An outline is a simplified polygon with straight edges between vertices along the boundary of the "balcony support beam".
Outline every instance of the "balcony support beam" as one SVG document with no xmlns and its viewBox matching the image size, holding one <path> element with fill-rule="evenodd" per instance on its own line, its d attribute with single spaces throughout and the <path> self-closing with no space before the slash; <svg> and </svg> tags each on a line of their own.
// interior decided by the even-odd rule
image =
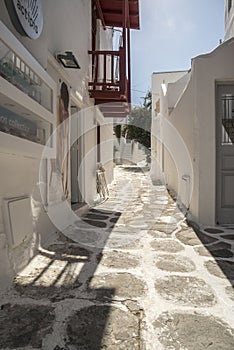
<svg viewBox="0 0 234 350">
<path fill-rule="evenodd" d="M 100 0 L 95 0 L 96 5 L 98 14 L 101 20 L 102 24 L 104 30 L 106 30 L 106 25 L 105 20 L 104 18 L 102 9 L 100 4 Z"/>
</svg>

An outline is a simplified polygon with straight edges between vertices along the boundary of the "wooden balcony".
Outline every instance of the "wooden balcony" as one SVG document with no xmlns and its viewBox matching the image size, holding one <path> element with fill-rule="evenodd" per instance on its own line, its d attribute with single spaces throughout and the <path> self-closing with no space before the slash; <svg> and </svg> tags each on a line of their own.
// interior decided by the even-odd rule
<svg viewBox="0 0 234 350">
<path fill-rule="evenodd" d="M 110 105 L 101 109 L 105 116 L 114 117 L 126 117 L 129 113 L 128 105 L 130 102 L 130 88 L 126 74 L 126 58 L 124 48 L 120 48 L 120 51 L 88 51 L 92 56 L 93 61 L 92 80 L 89 84 L 89 89 L 90 97 L 95 99 L 95 105 L 102 105 L 107 103 Z"/>
<path fill-rule="evenodd" d="M 118 51 L 104 51 L 96 50 L 96 28 L 93 33 L 92 51 L 88 51 L 92 58 L 92 77 L 89 83 L 89 89 L 90 97 L 94 99 L 96 105 L 102 105 L 100 108 L 105 116 L 112 117 L 126 117 L 130 112 L 128 107 L 131 102 L 131 79 L 130 46 L 130 29 L 139 29 L 139 7 L 138 0 L 93 0 L 94 20 L 94 28 L 96 18 L 100 18 L 104 31 L 107 26 L 112 27 L 118 27 L 122 28 L 122 42 Z M 110 105 L 104 107 L 104 103 Z"/>
<path fill-rule="evenodd" d="M 96 100 L 98 104 L 100 103 L 104 103 L 108 100 L 113 101 L 121 101 L 119 100 L 127 101 L 128 97 L 128 82 L 126 76 L 126 68 L 124 52 L 123 47 L 118 51 L 88 51 L 93 57 L 92 80 L 89 84 L 89 88 L 90 96 Z"/>
</svg>

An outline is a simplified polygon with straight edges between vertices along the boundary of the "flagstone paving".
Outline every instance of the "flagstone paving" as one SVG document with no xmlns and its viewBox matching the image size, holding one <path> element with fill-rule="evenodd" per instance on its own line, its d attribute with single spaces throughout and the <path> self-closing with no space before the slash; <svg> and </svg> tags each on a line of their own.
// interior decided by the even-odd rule
<svg viewBox="0 0 234 350">
<path fill-rule="evenodd" d="M 157 268 L 158 268 L 165 271 L 174 272 L 191 272 L 195 270 L 196 268 L 195 264 L 193 262 L 190 258 L 181 256 L 178 256 L 170 254 L 166 254 L 162 255 L 159 255 L 155 258 L 156 262 L 155 264 Z"/>
<path fill-rule="evenodd" d="M 182 313 L 174 312 L 172 313 L 162 313 L 154 323 L 155 330 L 159 337 L 161 343 L 165 345 L 167 349 L 173 349 L 177 350 L 186 349 L 196 350 L 211 349 L 229 350 L 233 348 L 234 344 L 233 335 L 233 331 L 228 327 L 230 326 L 221 320 L 212 316 L 208 316 L 196 313 L 197 312 L 189 313 L 186 312 Z"/>
<path fill-rule="evenodd" d="M 47 350 L 97 350 L 101 349 L 124 350 L 234 350 L 234 227 L 200 227 L 193 223 L 188 223 L 180 207 L 162 185 L 153 185 L 147 169 L 129 165 L 115 167 L 115 179 L 110 188 L 110 198 L 77 218 L 77 222 L 67 228 L 64 232 L 60 232 L 46 245 L 41 246 L 37 255 L 23 271 L 15 277 L 12 287 L 0 295 L 0 349 L 5 350 L 13 349 L 26 350 L 42 349 Z"/>
</svg>

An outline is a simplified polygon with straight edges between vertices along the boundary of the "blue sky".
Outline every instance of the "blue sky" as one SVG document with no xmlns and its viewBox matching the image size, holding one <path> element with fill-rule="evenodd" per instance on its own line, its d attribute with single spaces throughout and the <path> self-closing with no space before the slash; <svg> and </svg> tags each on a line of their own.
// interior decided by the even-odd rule
<svg viewBox="0 0 234 350">
<path fill-rule="evenodd" d="M 132 31 L 131 39 L 132 81 L 132 101 L 133 105 L 137 105 L 142 104 L 143 100 L 141 98 L 151 86 L 151 76 L 153 72 L 190 69 L 191 65 L 191 58 L 204 53 L 212 51 L 215 47 L 219 45 L 219 39 L 223 39 L 224 33 L 224 0 L 139 0 L 140 4 L 140 31 Z"/>
</svg>

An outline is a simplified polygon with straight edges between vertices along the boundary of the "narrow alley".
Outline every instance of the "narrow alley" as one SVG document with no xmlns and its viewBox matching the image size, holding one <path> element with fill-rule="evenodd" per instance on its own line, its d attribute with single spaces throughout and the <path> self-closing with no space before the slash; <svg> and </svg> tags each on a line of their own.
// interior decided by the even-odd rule
<svg viewBox="0 0 234 350">
<path fill-rule="evenodd" d="M 148 169 L 129 165 L 115 166 L 115 179 L 111 186 L 109 199 L 83 213 L 75 228 L 70 228 L 64 233 L 58 232 L 46 246 L 42 241 L 38 253 L 26 269 L 16 276 L 13 286 L 6 292 L 1 294 L 0 325 L 0 348 L 5 350 L 9 349 L 80 350 L 117 349 L 174 350 L 191 349 L 234 350 L 234 257 L 234 227 L 222 229 L 191 226 L 173 198 L 169 195 L 164 186 L 152 184 Z"/>
</svg>

